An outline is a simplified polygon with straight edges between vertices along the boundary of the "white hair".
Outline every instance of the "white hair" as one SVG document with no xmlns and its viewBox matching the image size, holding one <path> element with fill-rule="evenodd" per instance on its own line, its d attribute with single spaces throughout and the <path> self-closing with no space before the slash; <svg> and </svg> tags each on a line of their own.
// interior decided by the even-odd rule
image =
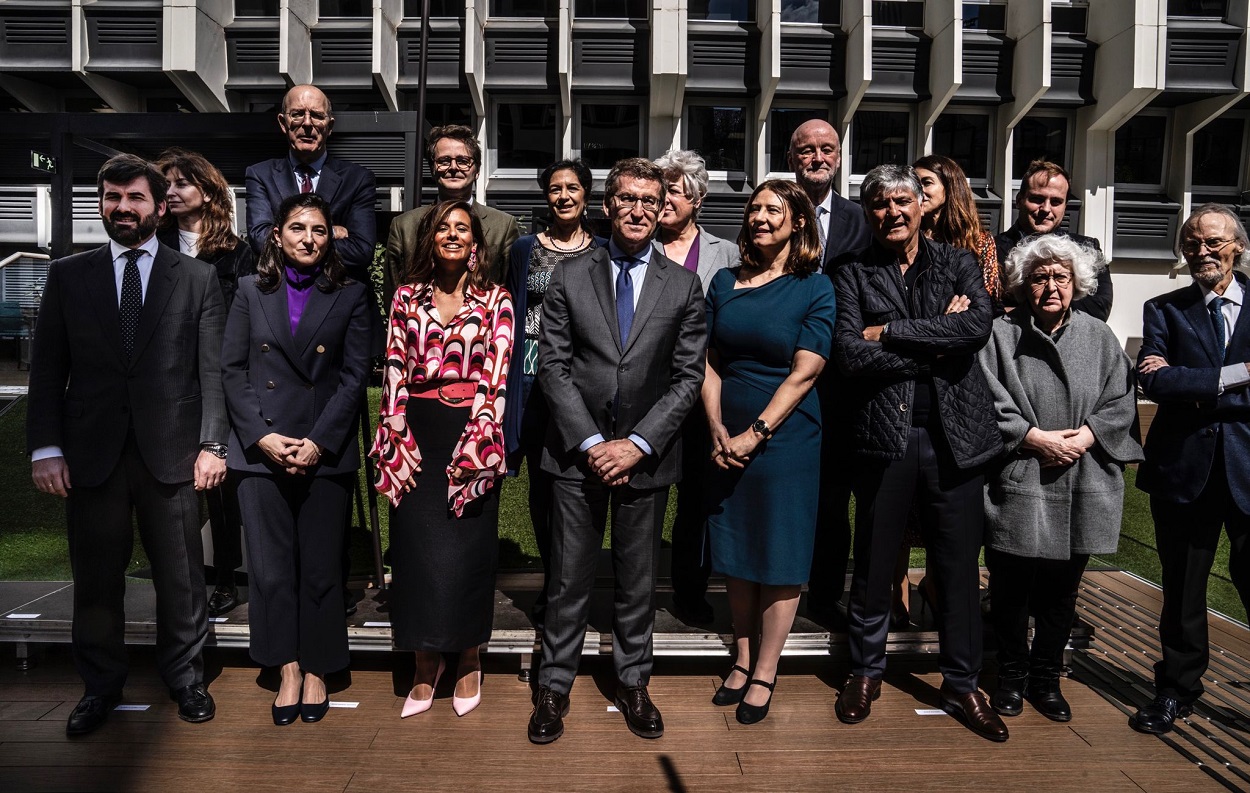
<svg viewBox="0 0 1250 793">
<path fill-rule="evenodd" d="M 1073 301 L 1097 292 L 1097 279 L 1100 271 L 1106 267 L 1106 261 L 1101 252 L 1094 248 L 1081 245 L 1065 235 L 1050 233 L 1035 235 L 1025 239 L 1010 252 L 1004 264 L 1004 278 L 1007 289 L 1022 304 L 1028 304 L 1028 281 L 1036 267 L 1052 263 L 1065 264 L 1073 275 Z"/>
<path fill-rule="evenodd" d="M 662 170 L 667 178 L 680 174 L 685 194 L 697 203 L 701 203 L 708 193 L 709 179 L 705 160 L 697 151 L 673 149 L 667 152 L 654 162 Z"/>
</svg>

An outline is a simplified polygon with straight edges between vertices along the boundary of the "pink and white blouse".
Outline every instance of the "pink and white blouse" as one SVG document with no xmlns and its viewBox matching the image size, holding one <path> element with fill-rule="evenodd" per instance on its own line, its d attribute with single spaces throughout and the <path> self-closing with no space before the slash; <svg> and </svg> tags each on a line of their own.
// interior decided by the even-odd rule
<svg viewBox="0 0 1250 793">
<path fill-rule="evenodd" d="M 505 448 L 501 424 L 505 403 L 505 383 L 513 340 L 513 303 L 507 291 L 498 285 L 482 291 L 467 286 L 463 307 L 444 325 L 434 319 L 433 284 L 408 284 L 396 290 L 391 309 L 384 388 L 380 408 L 380 420 L 371 454 L 377 462 L 374 487 L 395 506 L 415 484 L 414 475 L 421 471 L 422 458 L 413 429 L 407 424 L 406 409 L 410 388 L 428 382 L 474 381 L 477 387 L 468 422 L 448 465 L 448 508 L 459 517 L 467 504 L 488 492 L 497 477 L 506 475 Z M 472 470 L 475 476 L 461 484 L 449 477 L 458 467 Z"/>
</svg>

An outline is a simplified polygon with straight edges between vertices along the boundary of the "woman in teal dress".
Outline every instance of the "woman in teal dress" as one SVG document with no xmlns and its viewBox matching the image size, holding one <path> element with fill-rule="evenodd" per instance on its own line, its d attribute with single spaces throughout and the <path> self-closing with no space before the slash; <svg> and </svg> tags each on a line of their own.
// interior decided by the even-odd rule
<svg viewBox="0 0 1250 793">
<path fill-rule="evenodd" d="M 748 725 L 767 716 L 781 651 L 794 620 L 802 585 L 808 579 L 813 555 L 820 462 L 821 418 L 814 384 L 831 352 L 836 302 L 830 279 L 817 275 L 821 252 L 814 210 L 805 194 L 792 181 L 772 180 L 758 186 L 747 205 L 738 241 L 743 265 L 718 272 L 708 290 L 709 347 L 707 372 L 702 394 L 713 442 L 709 524 L 713 569 L 725 575 L 735 634 L 735 665 L 712 700 L 717 705 L 737 704 L 736 720 Z"/>
</svg>

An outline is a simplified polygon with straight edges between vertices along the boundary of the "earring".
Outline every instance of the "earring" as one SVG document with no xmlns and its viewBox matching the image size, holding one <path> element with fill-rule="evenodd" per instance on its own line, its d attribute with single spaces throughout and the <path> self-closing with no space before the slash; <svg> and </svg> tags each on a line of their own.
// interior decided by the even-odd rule
<svg viewBox="0 0 1250 793">
<path fill-rule="evenodd" d="M 470 272 L 474 271 L 478 263 L 477 256 L 477 246 L 475 245 L 471 248 L 471 252 L 466 266 Z"/>
</svg>

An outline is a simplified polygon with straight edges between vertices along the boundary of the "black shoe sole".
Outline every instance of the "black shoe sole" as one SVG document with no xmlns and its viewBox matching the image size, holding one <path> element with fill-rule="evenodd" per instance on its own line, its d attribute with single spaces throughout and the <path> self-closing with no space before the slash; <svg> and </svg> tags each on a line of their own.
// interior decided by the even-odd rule
<svg viewBox="0 0 1250 793">
<path fill-rule="evenodd" d="M 179 711 L 178 716 L 181 720 L 191 723 L 203 723 L 212 720 L 215 716 L 215 711 L 204 715 L 194 717 L 186 715 Z"/>
<path fill-rule="evenodd" d="M 954 704 L 943 701 L 939 704 L 943 710 L 962 724 L 971 732 L 976 735 L 992 742 L 1001 743 L 1005 742 L 1009 739 L 1009 735 L 1001 735 L 985 733 L 973 728 L 969 722 L 962 708 Z"/>
<path fill-rule="evenodd" d="M 646 739 L 656 739 L 662 737 L 663 731 L 662 727 L 657 730 L 643 730 L 631 722 L 627 714 L 627 709 L 623 701 L 616 699 L 614 705 L 625 718 L 626 724 L 629 730 L 636 736 Z"/>
<path fill-rule="evenodd" d="M 550 744 L 560 738 L 564 732 L 564 728 L 562 726 L 559 731 L 551 735 L 542 736 L 536 735 L 531 732 L 528 733 L 528 737 L 531 743 L 542 745 Z"/>
</svg>

